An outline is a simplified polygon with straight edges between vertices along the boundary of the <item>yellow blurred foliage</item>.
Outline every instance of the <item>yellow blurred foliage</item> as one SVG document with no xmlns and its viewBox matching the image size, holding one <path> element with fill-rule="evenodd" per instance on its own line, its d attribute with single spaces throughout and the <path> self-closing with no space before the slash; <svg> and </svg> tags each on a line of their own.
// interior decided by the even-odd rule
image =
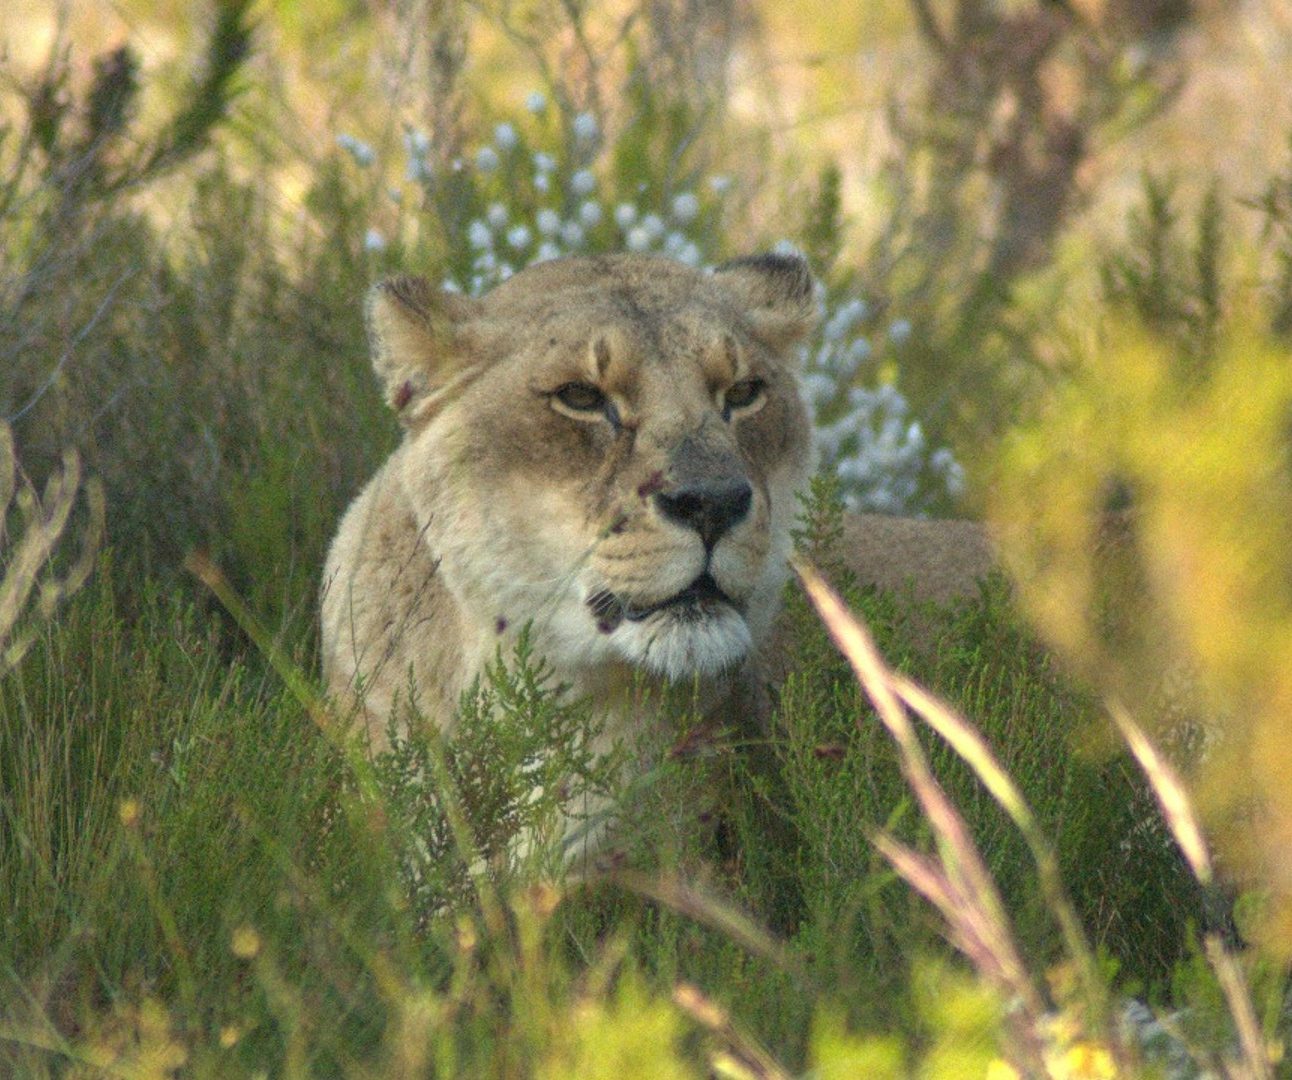
<svg viewBox="0 0 1292 1080">
<path fill-rule="evenodd" d="M 620 980 L 613 993 L 586 998 L 574 1005 L 554 1035 L 553 1044 L 536 1074 L 542 1080 L 577 1078 L 581 1080 L 682 1080 L 700 1075 L 681 1052 L 679 1041 L 684 1031 L 682 1015 L 665 999 L 651 997 L 636 977 L 629 975 Z"/>
<path fill-rule="evenodd" d="M 1163 342 L 1122 325 L 1102 330 L 1068 385 L 1009 442 L 993 486 L 990 511 L 1025 608 L 1049 640 L 1104 694 L 1124 704 L 1170 746 L 1192 722 L 1197 763 L 1190 774 L 1204 814 L 1232 868 L 1271 888 L 1276 897 L 1265 932 L 1282 953 L 1292 952 L 1287 922 L 1292 904 L 1292 743 L 1285 725 L 1292 703 L 1292 354 L 1285 344 L 1243 330 L 1233 332 L 1207 361 L 1188 360 Z"/>
</svg>

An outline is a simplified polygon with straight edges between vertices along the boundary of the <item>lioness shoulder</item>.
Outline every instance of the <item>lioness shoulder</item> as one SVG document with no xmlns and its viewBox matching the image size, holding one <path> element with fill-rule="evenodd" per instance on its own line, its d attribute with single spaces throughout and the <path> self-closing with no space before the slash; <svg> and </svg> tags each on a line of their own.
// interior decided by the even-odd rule
<svg viewBox="0 0 1292 1080">
<path fill-rule="evenodd" d="M 447 726 L 462 691 L 510 636 L 529 625 L 535 649 L 576 694 L 590 695 L 620 726 L 635 717 L 625 694 L 642 680 L 693 682 L 705 707 L 718 709 L 737 687 L 759 677 L 749 664 L 773 634 L 799 500 L 814 466 L 810 420 L 797 384 L 796 346 L 816 319 L 811 275 L 796 256 L 762 255 L 735 260 L 708 274 L 659 257 L 622 255 L 554 260 L 524 270 L 479 300 L 435 289 L 419 278 L 395 278 L 374 287 L 367 306 L 374 365 L 404 430 L 404 440 L 348 510 L 327 559 L 322 598 L 323 662 L 328 688 L 357 702 L 378 745 L 395 702 L 412 696 L 422 716 Z M 903 585 L 939 599 L 967 591 L 990 564 L 987 542 L 977 526 L 856 518 L 848 526 L 847 545 L 862 580 Z"/>
</svg>

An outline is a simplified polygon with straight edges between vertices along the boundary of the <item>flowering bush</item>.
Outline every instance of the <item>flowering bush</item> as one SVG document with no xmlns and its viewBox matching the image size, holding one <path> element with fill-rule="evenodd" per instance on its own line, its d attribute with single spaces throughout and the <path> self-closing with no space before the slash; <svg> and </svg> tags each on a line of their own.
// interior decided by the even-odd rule
<svg viewBox="0 0 1292 1080">
<path fill-rule="evenodd" d="M 963 493 L 965 472 L 948 447 L 931 448 L 918 419 L 911 416 L 909 403 L 893 382 L 878 381 L 868 387 L 858 380 L 875 369 L 876 349 L 862 328 L 871 313 L 865 301 L 852 296 L 832 307 L 823 302 L 824 316 L 818 337 L 804 349 L 803 390 L 816 419 L 818 445 L 823 466 L 833 468 L 839 480 L 842 498 L 851 510 L 893 514 L 922 512 L 938 499 L 955 500 Z M 898 353 L 912 332 L 909 323 L 898 319 L 887 328 L 887 346 Z"/>
<path fill-rule="evenodd" d="M 558 117 L 544 95 L 534 90 L 525 99 L 526 118 L 495 124 L 491 139 L 469 155 L 451 161 L 448 175 L 438 175 L 430 163 L 428 136 L 414 128 L 404 132 L 405 179 L 419 187 L 426 213 L 410 214 L 402 223 L 413 246 L 427 242 L 426 228 L 443 228 L 440 244 L 445 286 L 479 296 L 527 265 L 568 255 L 621 250 L 662 253 L 696 267 L 712 260 L 722 196 L 730 184 L 724 177 L 713 177 L 704 196 L 688 188 L 641 184 L 638 191 L 616 192 L 604 179 L 604 138 L 598 120 L 590 112 Z M 340 135 L 338 143 L 361 169 L 371 166 L 377 158 L 370 146 L 349 135 Z M 372 251 L 386 250 L 386 236 L 370 229 L 364 245 Z M 396 203 L 404 203 L 401 191 L 391 190 Z"/>
<path fill-rule="evenodd" d="M 404 132 L 404 179 L 418 188 L 424 207 L 398 221 L 400 245 L 437 247 L 445 287 L 474 295 L 485 293 L 523 267 L 562 256 L 623 250 L 666 255 L 692 266 L 711 267 L 724 253 L 724 198 L 732 182 L 721 174 L 682 185 L 651 177 L 614 178 L 604 133 L 593 114 L 559 115 L 536 90 L 525 97 L 525 117 L 497 123 L 490 139 L 468 155 L 452 160 L 444 176 L 431 165 L 429 137 L 414 128 Z M 816 417 L 823 465 L 836 470 L 845 502 L 851 509 L 884 513 L 923 513 L 936 503 L 954 502 L 964 490 L 964 472 L 948 447 L 932 447 L 895 383 L 877 378 L 871 339 L 861 333 L 870 313 L 864 301 L 851 296 L 832 304 L 821 290 L 822 326 L 803 351 L 805 399 Z M 336 142 L 362 170 L 374 165 L 377 156 L 370 146 L 345 133 Z M 899 319 L 887 326 L 886 346 L 897 354 L 911 335 L 910 323 Z M 364 248 L 377 254 L 388 249 L 387 235 L 371 227 L 364 238 Z M 392 200 L 401 207 L 407 203 L 399 189 L 391 189 Z M 427 237 L 427 229 L 441 230 L 437 241 Z M 777 249 L 795 251 L 786 240 Z"/>
</svg>

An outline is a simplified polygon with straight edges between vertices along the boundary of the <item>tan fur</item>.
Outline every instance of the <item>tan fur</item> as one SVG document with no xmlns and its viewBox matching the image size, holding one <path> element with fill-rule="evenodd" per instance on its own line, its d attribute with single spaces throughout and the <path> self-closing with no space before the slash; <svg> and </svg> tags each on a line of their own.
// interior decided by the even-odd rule
<svg viewBox="0 0 1292 1080">
<path fill-rule="evenodd" d="M 812 325 L 811 279 L 801 261 L 776 256 L 740 260 L 709 275 L 657 257 L 619 256 L 557 260 L 527 269 L 479 301 L 438 292 L 419 279 L 396 279 L 375 287 L 368 306 L 375 367 L 406 430 L 404 441 L 348 510 L 327 559 L 322 598 L 323 672 L 333 694 L 356 703 L 378 747 L 393 706 L 412 695 L 423 717 L 448 726 L 461 691 L 524 625 L 531 625 L 537 650 L 576 694 L 590 694 L 610 716 L 612 737 L 642 719 L 627 694 L 635 679 L 696 681 L 704 707 L 716 709 L 761 680 L 750 659 L 771 639 L 800 492 L 813 468 L 809 420 L 798 390 L 792 347 Z M 968 592 L 990 563 L 982 530 L 966 524 L 860 518 L 849 522 L 847 540 L 862 579 L 940 599 Z M 702 533 L 671 516 L 687 491 L 718 482 L 750 488 L 749 510 L 708 549 Z M 730 601 L 685 598 L 705 568 Z M 597 389 L 614 409 L 582 411 L 583 397 L 562 395 L 571 384 Z M 746 394 L 752 378 L 765 384 L 757 402 L 723 410 Z M 653 611 L 681 593 L 685 601 Z"/>
</svg>

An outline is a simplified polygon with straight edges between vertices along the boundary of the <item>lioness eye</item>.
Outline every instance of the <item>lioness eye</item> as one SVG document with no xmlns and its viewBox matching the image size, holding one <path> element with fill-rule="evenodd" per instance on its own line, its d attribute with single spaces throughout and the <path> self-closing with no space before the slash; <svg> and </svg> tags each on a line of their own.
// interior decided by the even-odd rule
<svg viewBox="0 0 1292 1080">
<path fill-rule="evenodd" d="M 607 403 L 605 395 L 597 388 L 588 384 L 573 382 L 562 386 L 555 391 L 555 395 L 560 402 L 571 410 L 581 412 L 603 411 Z"/>
<path fill-rule="evenodd" d="M 726 392 L 724 400 L 727 410 L 740 409 L 748 407 L 756 403 L 763 393 L 766 384 L 762 379 L 750 378 L 733 384 Z"/>
</svg>

